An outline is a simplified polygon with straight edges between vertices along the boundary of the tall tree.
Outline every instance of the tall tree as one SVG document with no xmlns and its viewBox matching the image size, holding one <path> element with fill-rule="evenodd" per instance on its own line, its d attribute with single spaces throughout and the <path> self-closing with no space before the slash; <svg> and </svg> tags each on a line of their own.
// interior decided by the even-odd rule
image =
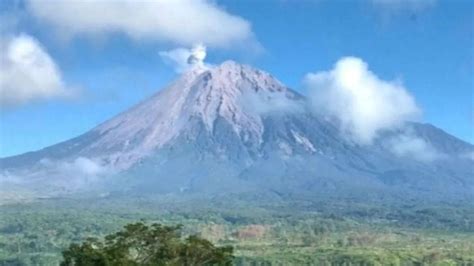
<svg viewBox="0 0 474 266">
<path fill-rule="evenodd" d="M 102 241 L 95 238 L 89 238 L 81 244 L 71 244 L 68 249 L 62 252 L 63 256 L 62 266 L 133 266 L 137 265 L 154 266 L 167 266 L 182 265 L 186 266 L 209 265 L 231 265 L 233 260 L 233 248 L 229 246 L 223 247 L 216 247 L 209 241 L 194 235 L 184 238 L 182 237 L 181 226 L 166 226 L 159 224 L 153 224 L 150 226 L 140 222 L 126 225 L 123 230 L 107 236 Z"/>
</svg>

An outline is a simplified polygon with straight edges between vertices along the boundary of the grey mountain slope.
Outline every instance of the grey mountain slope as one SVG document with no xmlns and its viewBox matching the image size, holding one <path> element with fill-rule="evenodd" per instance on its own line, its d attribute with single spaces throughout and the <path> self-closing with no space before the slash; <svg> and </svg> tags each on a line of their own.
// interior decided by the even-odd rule
<svg viewBox="0 0 474 266">
<path fill-rule="evenodd" d="M 345 139 L 335 123 L 310 112 L 303 96 L 287 88 L 268 73 L 232 62 L 226 62 L 212 69 L 196 68 L 186 73 L 174 83 L 138 105 L 78 137 L 42 150 L 0 160 L 4 188 L 34 188 L 35 194 L 47 196 L 69 194 L 79 190 L 92 190 L 133 194 L 150 193 L 190 193 L 208 195 L 236 192 L 271 192 L 310 197 L 327 195 L 344 197 L 378 195 L 392 195 L 433 200 L 474 200 L 473 154 L 474 147 L 428 124 L 412 123 L 407 126 L 410 134 L 432 146 L 441 156 L 437 160 L 423 161 L 395 154 L 387 147 L 386 142 L 406 132 L 402 131 L 385 132 L 373 145 L 361 146 Z M 98 170 L 78 173 L 74 168 L 84 166 Z"/>
</svg>

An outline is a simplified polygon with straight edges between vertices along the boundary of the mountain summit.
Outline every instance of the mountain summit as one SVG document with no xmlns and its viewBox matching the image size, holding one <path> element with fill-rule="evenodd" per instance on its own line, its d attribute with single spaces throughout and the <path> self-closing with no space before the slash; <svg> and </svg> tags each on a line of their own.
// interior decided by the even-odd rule
<svg viewBox="0 0 474 266">
<path fill-rule="evenodd" d="M 258 108 L 266 108 L 258 105 L 272 105 L 272 97 L 283 98 L 291 103 L 297 95 L 286 88 L 269 74 L 250 67 L 241 65 L 228 61 L 219 66 L 212 69 L 195 68 L 187 72 L 171 85 L 132 109 L 101 125 L 93 130 L 99 137 L 83 151 L 88 156 L 102 156 L 115 158 L 109 162 L 126 169 L 139 159 L 155 151 L 181 135 L 196 132 L 202 127 L 203 132 L 214 133 L 216 123 L 221 120 L 229 125 L 234 133 L 243 140 L 261 141 L 263 130 L 262 120 L 258 113 Z M 263 102 L 253 102 L 249 99 L 256 99 Z"/>
<path fill-rule="evenodd" d="M 171 84 L 146 100 L 78 137 L 41 150 L 0 160 L 2 172 L 0 176 L 1 187 L 35 196 L 71 195 L 79 191 L 96 191 L 138 193 L 178 193 L 210 195 L 233 192 L 272 193 L 309 197 L 324 196 L 346 196 L 389 195 L 438 199 L 472 199 L 474 194 L 473 162 L 471 157 L 474 152 L 473 146 L 455 138 L 432 126 L 418 123 L 407 124 L 411 135 L 434 147 L 440 156 L 426 160 L 417 160 L 398 153 L 396 140 L 407 135 L 401 131 L 387 132 L 371 145 L 358 145 L 343 137 L 337 122 L 313 113 L 304 96 L 288 88 L 268 73 L 249 66 L 227 61 L 218 66 L 209 68 L 197 64 Z"/>
</svg>

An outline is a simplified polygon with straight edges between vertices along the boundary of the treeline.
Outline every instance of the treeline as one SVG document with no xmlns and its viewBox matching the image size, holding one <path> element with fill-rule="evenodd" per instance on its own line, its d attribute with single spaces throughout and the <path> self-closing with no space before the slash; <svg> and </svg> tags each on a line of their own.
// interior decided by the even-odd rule
<svg viewBox="0 0 474 266">
<path fill-rule="evenodd" d="M 151 223 L 158 222 L 165 226 L 183 224 L 179 231 L 185 243 L 187 236 L 194 235 L 219 247 L 232 245 L 235 265 L 323 265 L 327 263 L 360 265 L 417 264 L 474 265 L 474 231 L 470 230 L 472 213 L 462 208 L 409 206 L 404 209 L 393 208 L 384 210 L 378 207 L 356 206 L 352 209 L 343 204 L 329 203 L 325 206 L 316 207 L 312 203 L 296 204 L 291 208 L 284 203 L 262 207 L 235 201 L 227 205 L 223 202 L 206 205 L 199 201 L 188 203 L 186 207 L 178 206 L 174 201 L 164 202 L 141 201 L 136 203 L 114 201 L 101 203 L 75 202 L 69 203 L 48 202 L 46 203 L 0 207 L 0 265 L 56 265 L 63 259 L 62 252 L 70 247 L 71 243 L 81 244 L 104 245 L 104 242 L 87 242 L 89 237 L 95 237 L 100 240 L 105 236 L 121 231 L 123 226 L 141 220 Z M 398 219 L 412 219 L 404 221 Z"/>
</svg>

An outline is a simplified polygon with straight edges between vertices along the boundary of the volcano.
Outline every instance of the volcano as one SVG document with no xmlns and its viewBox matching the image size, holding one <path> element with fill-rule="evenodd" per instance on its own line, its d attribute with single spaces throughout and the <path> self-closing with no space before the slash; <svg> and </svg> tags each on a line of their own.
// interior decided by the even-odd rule
<svg viewBox="0 0 474 266">
<path fill-rule="evenodd" d="M 405 199 L 411 198 L 436 201 L 453 200 L 474 201 L 474 146 L 456 138 L 429 124 L 410 122 L 404 128 L 385 132 L 369 145 L 360 145 L 344 137 L 338 122 L 311 111 L 306 97 L 287 87 L 267 72 L 230 61 L 211 68 L 201 65 L 191 68 L 170 85 L 144 101 L 78 137 L 40 150 L 0 160 L 1 168 L 0 182 L 3 195 L 23 195 L 27 197 L 50 197 L 75 194 L 80 192 L 103 193 L 205 195 L 240 193 L 271 194 L 304 197 L 395 197 Z M 439 156 L 424 161 L 393 152 L 394 140 L 407 133 L 434 148 Z"/>
</svg>

